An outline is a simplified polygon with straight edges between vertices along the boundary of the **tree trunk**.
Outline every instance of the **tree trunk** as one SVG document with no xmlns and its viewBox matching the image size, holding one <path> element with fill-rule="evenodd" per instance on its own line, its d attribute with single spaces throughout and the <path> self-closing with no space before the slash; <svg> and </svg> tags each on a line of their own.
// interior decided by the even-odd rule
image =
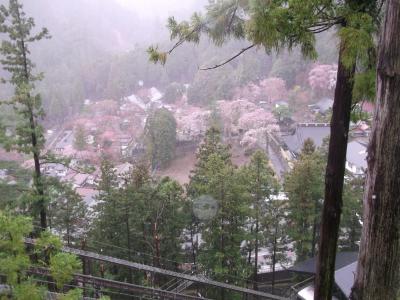
<svg viewBox="0 0 400 300">
<path fill-rule="evenodd" d="M 255 205 L 256 213 L 255 234 L 255 245 L 254 252 L 255 256 L 254 265 L 254 290 L 258 290 L 258 264 L 259 242 L 259 226 L 260 206 L 260 202 L 263 201 L 261 195 L 261 172 L 260 167 L 261 169 L 261 164 L 260 160 L 257 160 L 257 179 L 256 177 L 257 182 L 256 201 Z"/>
<path fill-rule="evenodd" d="M 325 181 L 325 194 L 320 231 L 320 237 L 315 284 L 315 292 L 314 299 L 319 300 L 331 300 L 332 296 L 332 289 L 334 280 L 335 260 L 342 204 L 343 185 L 348 137 L 349 126 L 351 110 L 353 82 L 355 67 L 347 68 L 342 63 L 343 54 L 346 48 L 343 39 L 340 44 L 337 80 L 332 114 L 328 158 Z"/>
<path fill-rule="evenodd" d="M 311 253 L 311 257 L 314 257 L 315 255 L 316 246 L 317 240 L 317 227 L 318 211 L 318 203 L 315 203 L 314 212 L 313 228 L 312 237 Z"/>
<path fill-rule="evenodd" d="M 220 247 L 220 251 L 225 254 L 225 244 L 224 227 L 224 220 L 225 219 L 221 218 L 221 230 Z M 223 288 L 220 289 L 220 294 L 221 300 L 225 300 L 225 289 Z M 221 261 L 221 266 L 222 270 L 224 270 L 226 265 L 225 262 L 225 257 L 223 257 Z"/>
<path fill-rule="evenodd" d="M 192 222 L 193 222 L 190 228 L 190 237 L 192 253 L 192 261 L 194 268 L 196 265 L 196 256 L 197 248 L 195 244 L 194 237 L 195 231 L 194 226 L 196 225 L 193 225 L 194 221 L 192 218 Z"/>
<path fill-rule="evenodd" d="M 254 290 L 258 290 L 258 262 L 259 244 L 259 240 L 258 236 L 259 230 L 259 226 L 258 213 L 257 211 L 255 234 L 255 245 L 254 252 L 255 256 L 254 263 L 254 273 L 253 278 L 254 282 L 253 286 Z"/>
<path fill-rule="evenodd" d="M 68 223 L 66 227 L 67 233 L 67 245 L 69 248 L 70 244 L 70 226 Z"/>
<path fill-rule="evenodd" d="M 251 241 L 248 247 L 247 262 L 248 266 L 251 266 L 251 255 L 253 250 L 252 248 Z M 251 287 L 251 280 L 249 277 L 246 282 L 246 287 Z M 250 230 L 250 236 L 252 236 L 253 232 L 253 225 L 251 225 Z M 247 293 L 245 296 L 245 299 L 248 299 L 249 297 L 249 295 Z"/>
<path fill-rule="evenodd" d="M 127 239 L 128 259 L 128 261 L 132 261 L 131 254 L 131 246 L 130 233 L 129 214 L 129 210 L 128 208 L 124 208 L 126 209 L 126 213 L 125 218 L 126 218 L 125 222 L 126 227 Z M 128 273 L 128 283 L 133 283 L 133 277 L 132 270 L 133 269 L 129 268 Z"/>
<path fill-rule="evenodd" d="M 277 242 L 277 231 L 279 224 L 275 224 L 275 228 L 273 246 L 272 264 L 272 294 L 274 294 L 275 290 L 275 270 L 276 260 Z"/>
<path fill-rule="evenodd" d="M 157 267 L 161 267 L 161 257 L 160 240 L 158 230 L 158 225 L 159 224 L 155 223 L 153 225 L 153 240 L 155 251 L 154 265 Z"/>
<path fill-rule="evenodd" d="M 29 118 L 29 124 L 31 132 L 31 139 L 32 151 L 34 163 L 35 174 L 34 179 L 34 184 L 36 188 L 39 198 L 38 203 L 40 215 L 40 222 L 41 230 L 46 230 L 47 226 L 47 222 L 45 201 L 41 170 L 40 165 L 40 151 L 38 143 L 37 129 L 37 125 L 35 121 L 34 114 L 34 109 L 32 106 L 32 99 L 30 94 L 28 92 L 26 107 L 28 108 Z M 24 80 L 27 85 L 31 84 L 30 72 L 29 72 L 27 55 L 26 42 L 22 37 L 18 42 L 20 43 L 23 62 L 23 68 Z M 17 8 L 17 19 L 20 26 L 20 35 L 23 36 L 22 31 L 22 23 L 18 6 Z"/>
<path fill-rule="evenodd" d="M 356 278 L 352 291 L 351 299 L 363 300 L 372 299 L 397 299 L 400 279 L 400 183 L 399 179 L 400 169 L 400 69 L 400 0 L 389 0 L 386 4 L 386 15 L 380 38 L 380 46 L 377 69 L 377 102 L 371 139 L 368 150 L 368 167 L 366 185 L 364 196 L 364 222 Z"/>
<path fill-rule="evenodd" d="M 81 257 L 82 265 L 82 271 L 84 275 L 90 275 L 90 264 L 89 259 L 85 257 Z M 86 289 L 87 285 L 84 281 L 83 284 L 83 295 L 84 297 L 88 297 L 89 296 L 89 292 L 87 288 Z M 81 242 L 81 250 L 86 250 L 86 246 L 87 244 L 86 239 L 82 239 Z"/>
</svg>

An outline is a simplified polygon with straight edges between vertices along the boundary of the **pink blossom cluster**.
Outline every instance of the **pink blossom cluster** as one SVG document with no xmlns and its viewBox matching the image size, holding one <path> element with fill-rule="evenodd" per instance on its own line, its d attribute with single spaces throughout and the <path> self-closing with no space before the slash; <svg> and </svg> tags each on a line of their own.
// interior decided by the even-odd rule
<svg viewBox="0 0 400 300">
<path fill-rule="evenodd" d="M 310 71 L 308 77 L 308 81 L 310 86 L 313 90 L 320 91 L 329 91 L 334 89 L 336 85 L 337 69 L 337 64 L 331 64 L 329 65 L 325 64 L 316 64 Z"/>
</svg>

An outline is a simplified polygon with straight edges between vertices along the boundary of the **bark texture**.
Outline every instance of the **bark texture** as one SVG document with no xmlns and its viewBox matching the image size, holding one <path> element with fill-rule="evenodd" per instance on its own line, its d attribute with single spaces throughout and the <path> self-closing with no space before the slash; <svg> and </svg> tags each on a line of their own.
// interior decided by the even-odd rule
<svg viewBox="0 0 400 300">
<path fill-rule="evenodd" d="M 377 102 L 371 139 L 368 151 L 368 168 L 366 186 L 364 196 L 364 222 L 356 278 L 352 292 L 351 299 L 358 300 L 376 299 L 385 300 L 397 299 L 400 282 L 400 150 L 400 0 L 389 0 L 386 4 L 386 13 L 380 37 L 377 73 Z"/>
<path fill-rule="evenodd" d="M 334 270 L 341 212 L 342 208 L 342 203 L 343 185 L 348 137 L 352 98 L 353 82 L 355 67 L 347 68 L 343 65 L 342 60 L 343 54 L 346 49 L 346 43 L 342 40 L 340 46 L 337 78 L 337 82 L 332 113 L 328 159 L 325 178 L 325 195 L 321 222 L 319 247 L 316 274 L 314 299 L 319 300 L 332 300 L 332 288 L 334 280 Z"/>
</svg>

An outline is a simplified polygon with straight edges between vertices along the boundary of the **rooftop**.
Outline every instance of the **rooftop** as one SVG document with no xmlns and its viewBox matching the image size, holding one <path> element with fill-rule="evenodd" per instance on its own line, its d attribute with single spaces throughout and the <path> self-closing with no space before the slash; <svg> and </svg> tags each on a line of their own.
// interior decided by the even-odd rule
<svg viewBox="0 0 400 300">
<path fill-rule="evenodd" d="M 356 271 L 357 265 L 357 261 L 345 266 L 339 270 L 335 271 L 335 281 L 338 286 L 345 295 L 346 297 L 350 297 L 351 289 L 353 285 L 354 281 L 354 275 Z"/>
<path fill-rule="evenodd" d="M 294 134 L 290 135 L 282 136 L 282 139 L 287 146 L 290 151 L 294 153 L 299 153 L 301 150 L 306 139 L 311 138 L 314 142 L 317 147 L 321 146 L 325 137 L 329 136 L 330 132 L 330 128 L 329 124 L 321 123 L 302 123 L 297 126 Z"/>
<path fill-rule="evenodd" d="M 335 269 L 336 271 L 357 261 L 358 253 L 359 252 L 340 252 L 336 254 L 335 265 Z M 315 274 L 316 266 L 316 261 L 317 257 L 313 257 L 306 260 L 302 262 L 296 264 L 288 270 L 295 272 L 307 273 L 311 274 Z"/>
</svg>

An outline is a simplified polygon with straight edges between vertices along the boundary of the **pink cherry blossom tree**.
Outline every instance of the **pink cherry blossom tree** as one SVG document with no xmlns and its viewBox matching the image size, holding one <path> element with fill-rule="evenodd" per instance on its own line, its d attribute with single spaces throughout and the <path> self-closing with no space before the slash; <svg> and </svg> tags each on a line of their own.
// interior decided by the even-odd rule
<svg viewBox="0 0 400 300">
<path fill-rule="evenodd" d="M 336 85 L 337 64 L 328 65 L 324 64 L 315 64 L 313 68 L 310 71 L 308 75 L 308 82 L 312 90 L 319 96 L 323 96 L 328 94 L 333 91 Z"/>
</svg>

